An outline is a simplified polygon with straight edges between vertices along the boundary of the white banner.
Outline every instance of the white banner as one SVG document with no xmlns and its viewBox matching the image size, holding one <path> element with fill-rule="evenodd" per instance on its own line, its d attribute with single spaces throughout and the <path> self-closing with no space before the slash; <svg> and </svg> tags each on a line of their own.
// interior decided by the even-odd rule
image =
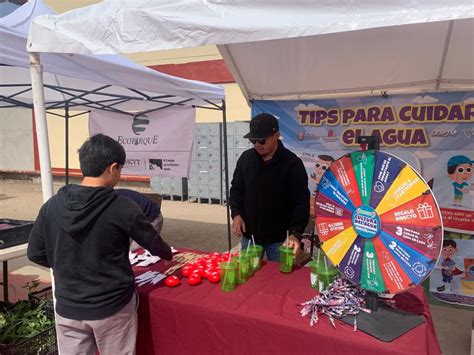
<svg viewBox="0 0 474 355">
<path fill-rule="evenodd" d="M 123 114 L 100 111 L 91 111 L 89 118 L 89 132 L 91 136 L 100 133 L 110 136 L 119 142 L 124 148 L 126 152 L 126 162 L 122 172 L 130 175 L 187 177 L 191 158 L 195 120 L 195 109 L 189 106 L 183 107 L 171 107 L 135 117 Z"/>
</svg>

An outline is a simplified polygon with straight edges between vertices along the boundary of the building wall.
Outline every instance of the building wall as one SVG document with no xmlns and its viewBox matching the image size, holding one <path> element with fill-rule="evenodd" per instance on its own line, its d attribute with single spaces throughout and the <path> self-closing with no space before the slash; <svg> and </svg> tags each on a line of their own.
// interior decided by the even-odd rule
<svg viewBox="0 0 474 355">
<path fill-rule="evenodd" d="M 65 119 L 63 118 L 52 115 L 48 115 L 48 123 L 49 143 L 51 155 L 51 167 L 60 169 L 65 168 L 66 158 L 66 151 L 65 144 L 66 140 L 65 125 Z M 77 151 L 82 144 L 88 137 L 88 114 L 86 114 L 71 118 L 69 121 L 69 168 L 74 169 L 80 169 Z M 64 112 L 57 110 L 57 114 L 64 114 Z M 78 112 L 71 111 L 71 115 L 77 114 Z"/>
<path fill-rule="evenodd" d="M 34 171 L 34 166 L 33 130 L 32 121 L 32 111 L 28 109 L 9 109 L 5 108 L 0 110 L 0 170 L 7 171 Z"/>
</svg>

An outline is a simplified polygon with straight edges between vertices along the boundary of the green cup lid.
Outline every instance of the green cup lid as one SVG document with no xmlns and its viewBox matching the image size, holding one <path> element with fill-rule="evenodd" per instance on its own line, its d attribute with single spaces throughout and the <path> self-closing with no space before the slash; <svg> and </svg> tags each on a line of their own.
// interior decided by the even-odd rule
<svg viewBox="0 0 474 355">
<path fill-rule="evenodd" d="M 240 254 L 235 256 L 234 257 L 233 255 L 232 260 L 238 260 L 243 259 L 248 260 L 248 256 L 244 254 Z"/>
<path fill-rule="evenodd" d="M 249 256 L 254 255 L 255 257 L 256 253 L 256 249 L 249 249 L 251 248 L 243 250 L 240 251 L 240 255 L 242 255 L 246 256 L 251 255 Z"/>
<path fill-rule="evenodd" d="M 235 268 L 237 267 L 236 263 L 231 261 L 224 261 L 219 263 L 219 267 L 222 269 L 226 269 Z"/>
<path fill-rule="evenodd" d="M 282 245 L 282 246 L 279 247 L 279 250 L 282 252 L 287 253 L 291 253 L 289 252 L 293 253 L 293 248 L 287 247 Z"/>
<path fill-rule="evenodd" d="M 338 270 L 336 268 L 332 267 L 328 267 L 327 270 L 324 268 L 318 268 L 317 273 L 323 275 L 334 275 L 338 273 Z"/>
</svg>

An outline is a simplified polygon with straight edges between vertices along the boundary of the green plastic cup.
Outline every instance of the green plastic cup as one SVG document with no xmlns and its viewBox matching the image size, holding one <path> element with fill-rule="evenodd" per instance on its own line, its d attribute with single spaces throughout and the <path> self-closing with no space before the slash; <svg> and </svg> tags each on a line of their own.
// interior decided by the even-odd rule
<svg viewBox="0 0 474 355">
<path fill-rule="evenodd" d="M 293 249 L 282 245 L 282 246 L 279 247 L 280 255 L 280 272 L 285 273 L 291 273 L 292 271 L 293 262 L 294 260 Z"/>
<path fill-rule="evenodd" d="M 255 250 L 246 249 L 242 249 L 240 252 L 240 255 L 243 256 L 247 257 L 249 261 L 249 267 L 247 277 L 247 279 L 253 276 L 255 270 L 253 266 L 253 262 L 250 262 L 252 259 L 253 261 L 255 257 L 257 257 Z"/>
<path fill-rule="evenodd" d="M 325 289 L 333 282 L 336 277 L 338 273 L 338 271 L 335 267 L 328 265 L 324 265 L 324 264 L 319 266 L 317 271 L 319 287 L 319 291 L 321 291 Z"/>
<path fill-rule="evenodd" d="M 221 290 L 225 292 L 229 292 L 234 290 L 235 288 L 237 269 L 237 264 L 231 261 L 225 261 L 227 262 L 223 262 L 219 263 L 219 267 L 221 268 Z"/>
<path fill-rule="evenodd" d="M 319 290 L 319 285 L 318 268 L 319 266 L 320 268 L 321 264 L 314 260 L 311 260 L 308 264 L 308 265 L 310 268 L 310 283 L 312 288 L 318 290 Z"/>
<path fill-rule="evenodd" d="M 236 279 L 236 283 L 239 284 L 244 284 L 247 279 L 249 272 L 250 265 L 248 257 L 245 255 L 239 255 L 232 258 L 232 262 L 235 262 L 237 266 Z"/>
<path fill-rule="evenodd" d="M 261 267 L 261 263 L 263 256 L 263 254 L 264 250 L 262 246 L 258 245 L 251 245 L 249 249 L 250 250 L 255 251 L 256 255 L 253 259 L 253 265 L 254 270 L 259 270 Z"/>
</svg>

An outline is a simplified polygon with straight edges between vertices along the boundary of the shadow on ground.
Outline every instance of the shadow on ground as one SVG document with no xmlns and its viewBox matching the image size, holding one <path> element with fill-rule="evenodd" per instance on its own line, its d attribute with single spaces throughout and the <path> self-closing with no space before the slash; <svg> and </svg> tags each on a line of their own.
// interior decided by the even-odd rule
<svg viewBox="0 0 474 355">
<path fill-rule="evenodd" d="M 227 226 L 225 224 L 209 223 L 165 218 L 164 225 L 162 231 L 162 237 L 171 245 L 177 248 L 182 247 L 196 249 L 198 250 L 222 252 L 228 250 Z M 232 246 L 238 245 L 238 239 L 232 236 L 231 239 Z"/>
<path fill-rule="evenodd" d="M 42 290 L 46 287 L 50 286 L 50 283 L 40 281 L 40 284 L 36 288 L 29 290 L 27 285 L 33 281 L 39 280 L 39 275 L 35 275 L 31 274 L 27 275 L 17 274 L 10 274 L 8 279 L 9 283 L 8 291 L 9 295 L 8 296 L 9 302 L 14 303 L 20 300 L 24 300 L 28 299 L 28 293 L 30 292 Z M 2 291 L 0 297 L 0 301 L 4 301 L 3 292 L 3 282 L 1 286 Z"/>
</svg>

